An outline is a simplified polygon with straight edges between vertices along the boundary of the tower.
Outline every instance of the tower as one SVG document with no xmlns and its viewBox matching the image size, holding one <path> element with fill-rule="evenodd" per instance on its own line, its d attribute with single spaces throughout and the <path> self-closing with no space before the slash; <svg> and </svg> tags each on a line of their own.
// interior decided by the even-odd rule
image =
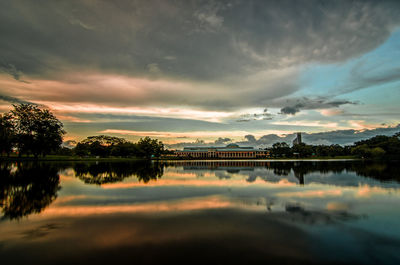
<svg viewBox="0 0 400 265">
<path fill-rule="evenodd" d="M 292 143 L 294 144 L 292 145 L 301 144 L 302 142 L 301 132 L 297 132 L 296 136 L 297 135 L 295 139 L 294 139 Z"/>
</svg>

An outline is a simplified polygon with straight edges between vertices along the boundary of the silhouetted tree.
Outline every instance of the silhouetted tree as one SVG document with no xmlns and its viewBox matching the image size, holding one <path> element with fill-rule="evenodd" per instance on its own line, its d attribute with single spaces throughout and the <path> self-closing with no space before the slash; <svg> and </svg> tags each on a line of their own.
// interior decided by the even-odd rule
<svg viewBox="0 0 400 265">
<path fill-rule="evenodd" d="M 293 146 L 292 149 L 293 153 L 295 153 L 299 154 L 300 157 L 308 157 L 312 155 L 313 151 L 312 147 L 309 145 L 303 144 L 305 143 L 301 143 Z"/>
<path fill-rule="evenodd" d="M 71 148 L 65 147 L 61 147 L 60 149 L 56 151 L 51 153 L 52 154 L 57 155 L 68 156 L 72 156 L 73 154 L 73 150 Z"/>
<path fill-rule="evenodd" d="M 128 142 L 123 138 L 116 137 L 104 135 L 99 135 L 97 136 L 90 136 L 83 140 L 82 143 L 92 145 L 90 144 L 98 143 L 103 146 L 112 146 Z"/>
<path fill-rule="evenodd" d="M 272 155 L 275 157 L 291 157 L 293 152 L 292 151 L 290 147 L 287 143 L 283 142 L 279 142 L 274 144 L 273 145 L 271 151 Z"/>
<path fill-rule="evenodd" d="M 137 156 L 139 152 L 136 144 L 129 142 L 125 142 L 127 143 L 120 143 L 111 147 L 110 154 L 110 155 L 115 156 L 126 157 L 133 156 Z"/>
<path fill-rule="evenodd" d="M 63 125 L 48 109 L 40 109 L 38 106 L 30 104 L 21 104 L 19 105 L 13 105 L 14 109 L 9 113 L 15 132 L 15 142 L 18 149 L 19 153 L 32 154 L 36 157 L 40 155 L 44 156 L 50 152 L 58 149 L 62 143 L 62 138 L 65 133 L 63 129 Z"/>
<path fill-rule="evenodd" d="M 130 143 L 122 138 L 115 137 L 103 135 L 97 136 L 90 136 L 85 139 L 77 144 L 77 145 L 74 149 L 75 154 L 79 156 L 97 156 L 106 157 L 110 155 L 117 156 L 132 156 L 136 155 L 136 148 L 131 146 L 135 144 Z"/>
<path fill-rule="evenodd" d="M 380 135 L 370 138 L 366 140 L 356 142 L 351 150 L 352 153 L 361 157 L 368 158 L 383 158 L 396 159 L 400 159 L 400 144 L 399 133 L 392 136 L 386 136 Z"/>
<path fill-rule="evenodd" d="M 158 139 L 151 139 L 150 137 L 146 137 L 140 139 L 137 144 L 139 154 L 143 157 L 148 158 L 155 157 L 159 157 L 164 151 L 164 146 L 162 142 L 157 140 Z"/>
<path fill-rule="evenodd" d="M 10 113 L 7 113 L 3 115 L 0 114 L 0 154 L 6 153 L 8 157 L 9 156 L 15 141 L 15 130 Z"/>
<path fill-rule="evenodd" d="M 84 156 L 88 156 L 89 154 L 89 146 L 90 145 L 86 144 L 79 142 L 73 150 L 74 154 L 82 157 Z"/>
</svg>

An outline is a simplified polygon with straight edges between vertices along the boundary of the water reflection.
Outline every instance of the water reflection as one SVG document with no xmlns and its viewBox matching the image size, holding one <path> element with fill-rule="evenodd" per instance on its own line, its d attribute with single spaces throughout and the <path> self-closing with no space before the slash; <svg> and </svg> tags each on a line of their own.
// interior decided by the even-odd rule
<svg viewBox="0 0 400 265">
<path fill-rule="evenodd" d="M 132 264 L 186 263 L 195 264 L 213 263 L 222 264 L 229 263 L 251 264 L 266 263 L 283 264 L 399 264 L 400 230 L 398 224 L 400 212 L 396 210 L 400 202 L 400 190 L 399 171 L 396 164 L 358 161 L 286 161 L 282 162 L 260 161 L 173 161 L 157 162 L 134 161 L 126 163 L 39 163 L 1 164 L 1 177 L 0 187 L 3 218 L 10 221 L 0 222 L 0 259 L 7 264 Z"/>
<path fill-rule="evenodd" d="M 229 179 L 232 174 L 240 174 L 247 175 L 247 182 L 254 182 L 258 178 L 271 182 L 278 181 L 283 177 L 294 176 L 297 180 L 298 184 L 304 185 L 308 177 L 313 182 L 325 183 L 327 181 L 320 176 L 333 175 L 350 174 L 352 173 L 358 176 L 372 178 L 380 181 L 387 182 L 392 181 L 400 183 L 400 169 L 395 162 L 371 161 L 366 161 L 348 160 L 346 161 L 251 161 L 176 161 L 167 163 L 168 165 L 176 167 L 182 167 L 183 171 L 200 172 L 208 171 L 209 172 L 215 172 L 215 175 L 221 178 Z M 339 184 L 336 179 L 332 179 L 332 184 Z M 315 173 L 321 177 L 319 180 Z M 342 183 L 345 185 L 351 184 L 349 183 Z M 359 183 L 357 179 L 356 186 Z"/>
<path fill-rule="evenodd" d="M 46 207 L 52 203 L 57 197 L 57 192 L 61 189 L 59 174 L 58 176 L 59 167 L 51 164 L 29 163 L 18 163 L 16 164 L 0 164 L 0 198 L 2 213 L 4 219 L 19 219 L 24 216 L 34 213 L 39 213 Z"/>
<path fill-rule="evenodd" d="M 144 161 L 135 161 L 133 162 L 125 162 L 103 163 L 77 163 L 73 165 L 75 176 L 83 181 L 88 184 L 95 184 L 99 185 L 109 183 L 122 182 L 125 178 L 132 177 L 136 177 L 140 181 L 146 183 L 152 180 L 156 180 L 162 176 L 164 172 L 164 165 L 160 163 L 156 162 Z"/>
<path fill-rule="evenodd" d="M 332 209 L 328 209 L 324 211 L 318 210 L 320 211 L 314 210 L 309 210 L 299 204 L 294 204 L 288 203 L 285 207 L 286 212 L 290 215 L 286 217 L 293 222 L 300 223 L 304 223 L 312 225 L 319 224 L 333 224 L 339 221 L 343 221 L 356 220 L 362 218 L 367 218 L 367 215 L 360 215 L 349 213 L 347 209 L 336 210 L 332 211 Z"/>
<path fill-rule="evenodd" d="M 61 189 L 58 171 L 73 168 L 73 175 L 87 184 L 105 185 L 121 182 L 128 178 L 134 180 L 134 184 L 127 183 L 125 187 L 137 186 L 138 181 L 145 184 L 163 177 L 166 168 L 168 172 L 166 180 L 158 185 L 216 185 L 215 181 L 211 180 L 207 181 L 188 178 L 184 173 L 189 172 L 194 174 L 198 177 L 213 176 L 221 180 L 227 180 L 227 182 L 220 182 L 222 186 L 236 183 L 230 179 L 234 176 L 242 177 L 247 183 L 254 183 L 258 179 L 270 183 L 281 183 L 283 179 L 289 183 L 304 185 L 308 183 L 318 183 L 339 186 L 358 186 L 365 183 L 364 190 L 359 189 L 359 194 L 366 194 L 372 191 L 369 185 L 385 187 L 391 187 L 396 183 L 400 182 L 400 169 L 392 163 L 353 161 L 293 161 L 277 162 L 255 161 L 183 161 L 165 162 L 134 161 L 130 162 L 96 163 L 18 163 L 14 164 L 6 163 L 1 164 L 0 197 L 3 219 L 17 219 L 35 213 L 39 213 L 57 198 L 57 192 Z M 280 193 L 280 196 L 290 197 L 295 196 L 304 198 L 308 196 L 326 196 L 335 195 L 335 191 L 299 191 L 301 192 Z M 184 180 L 180 182 L 170 178 L 171 175 L 177 176 L 184 175 Z M 123 188 L 123 185 L 109 187 Z M 176 195 L 180 193 L 170 192 Z M 170 194 L 164 198 L 170 198 Z M 185 192 L 183 196 L 188 196 Z"/>
</svg>

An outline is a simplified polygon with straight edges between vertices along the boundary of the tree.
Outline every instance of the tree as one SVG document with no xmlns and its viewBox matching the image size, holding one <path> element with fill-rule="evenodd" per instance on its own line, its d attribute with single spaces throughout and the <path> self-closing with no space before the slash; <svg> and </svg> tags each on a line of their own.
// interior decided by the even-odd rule
<svg viewBox="0 0 400 265">
<path fill-rule="evenodd" d="M 312 155 L 313 151 L 313 150 L 312 146 L 304 144 L 305 143 L 301 143 L 293 146 L 292 149 L 293 152 L 298 154 L 300 158 L 301 157 L 308 157 Z"/>
<path fill-rule="evenodd" d="M 384 150 L 380 147 L 376 147 L 372 149 L 371 152 L 371 156 L 374 158 L 382 158 L 385 154 L 386 153 L 385 150 Z"/>
<path fill-rule="evenodd" d="M 131 151 L 132 149 L 130 145 L 134 145 L 128 142 L 123 138 L 114 137 L 105 135 L 100 135 L 98 136 L 90 136 L 85 139 L 77 144 L 77 145 L 74 149 L 75 154 L 81 156 L 85 156 L 89 155 L 96 156 L 106 157 L 110 155 L 119 156 L 129 156 L 128 151 Z"/>
<path fill-rule="evenodd" d="M 73 150 L 76 156 L 77 155 L 82 157 L 84 156 L 88 156 L 89 154 L 89 146 L 88 144 L 84 144 L 80 142 L 79 142 Z"/>
<path fill-rule="evenodd" d="M 122 143 L 112 146 L 110 152 L 111 155 L 114 156 L 126 157 L 131 156 L 137 156 L 138 152 L 138 149 L 136 144 L 129 142 L 125 142 L 127 143 Z"/>
<path fill-rule="evenodd" d="M 12 122 L 15 130 L 16 146 L 20 154 L 24 153 L 27 154 L 33 154 L 36 158 L 40 155 L 44 156 L 52 151 L 59 149 L 62 143 L 63 136 L 65 132 L 63 129 L 63 125 L 48 109 L 40 109 L 37 105 L 27 104 L 21 104 L 19 105 L 13 105 L 14 109 L 10 113 Z"/>
<path fill-rule="evenodd" d="M 146 158 L 151 158 L 152 156 L 157 157 L 159 157 L 164 151 L 164 146 L 162 142 L 157 140 L 158 139 L 151 139 L 150 137 L 146 137 L 140 139 L 137 144 L 139 155 Z"/>
<path fill-rule="evenodd" d="M 365 158 L 380 158 L 384 157 L 388 159 L 400 159 L 400 140 L 399 138 L 400 134 L 397 133 L 392 136 L 388 136 L 380 135 L 364 140 L 355 143 L 352 149 L 352 153 Z"/>
<path fill-rule="evenodd" d="M 7 113 L 3 115 L 0 114 L 0 154 L 6 153 L 8 157 L 9 156 L 13 146 L 15 139 L 15 133 L 14 126 L 13 124 L 11 114 Z"/>
<path fill-rule="evenodd" d="M 104 135 L 99 135 L 97 136 L 90 136 L 83 140 L 82 143 L 91 145 L 92 144 L 98 142 L 100 145 L 105 146 L 109 146 L 121 144 L 128 142 L 123 138 L 116 137 Z"/>
<path fill-rule="evenodd" d="M 109 149 L 107 146 L 103 145 L 98 141 L 95 141 L 89 145 L 89 151 L 91 155 L 103 157 L 107 157 L 109 153 Z"/>
<path fill-rule="evenodd" d="M 272 147 L 271 152 L 274 157 L 289 157 L 293 154 L 292 153 L 290 146 L 287 143 L 283 142 L 274 143 Z"/>
</svg>

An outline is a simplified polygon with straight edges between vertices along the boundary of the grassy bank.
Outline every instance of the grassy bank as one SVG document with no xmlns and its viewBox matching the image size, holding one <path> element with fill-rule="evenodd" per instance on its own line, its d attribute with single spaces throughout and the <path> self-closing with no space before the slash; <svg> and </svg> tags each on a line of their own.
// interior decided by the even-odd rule
<svg viewBox="0 0 400 265">
<path fill-rule="evenodd" d="M 92 161 L 115 162 L 119 162 L 137 160 L 144 160 L 143 158 L 131 157 L 87 157 L 71 156 L 53 155 L 49 155 L 45 157 L 34 158 L 33 156 L 25 156 L 21 157 L 15 156 L 6 157 L 4 156 L 0 157 L 0 161 Z M 169 156 L 169 157 L 154 158 L 153 160 L 167 161 L 170 160 L 233 160 L 231 161 L 240 160 L 280 160 L 284 161 L 303 160 L 331 160 L 354 159 L 361 159 L 355 156 L 338 156 L 334 157 L 328 156 L 301 158 L 271 158 L 273 157 L 265 158 L 209 158 L 205 159 L 176 157 Z"/>
<path fill-rule="evenodd" d="M 355 156 L 337 156 L 333 157 L 329 156 L 317 156 L 301 158 L 294 158 L 296 157 L 290 158 L 280 157 L 272 158 L 274 157 L 262 158 L 199 158 L 179 157 L 175 157 L 169 156 L 171 157 L 163 157 L 158 159 L 161 160 L 233 160 L 231 161 L 240 160 L 332 160 L 353 159 L 360 159 L 359 157 Z"/>
<path fill-rule="evenodd" d="M 116 157 L 85 157 L 73 156 L 51 155 L 47 155 L 49 156 L 35 158 L 32 156 L 26 156 L 20 157 L 16 156 L 4 157 L 0 157 L 1 162 L 2 161 L 94 161 L 115 162 L 119 162 L 137 160 L 143 160 L 142 158 L 138 158 L 132 157 L 128 158 Z"/>
</svg>

